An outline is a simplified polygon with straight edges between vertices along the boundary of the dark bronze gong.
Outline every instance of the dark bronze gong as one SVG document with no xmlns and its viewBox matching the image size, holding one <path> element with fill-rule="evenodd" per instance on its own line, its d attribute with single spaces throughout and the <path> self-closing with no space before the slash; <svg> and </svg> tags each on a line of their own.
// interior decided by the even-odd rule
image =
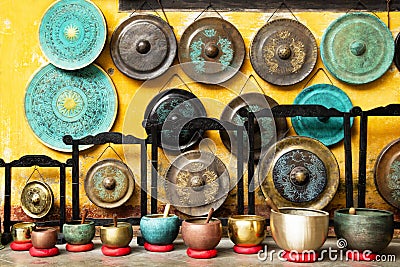
<svg viewBox="0 0 400 267">
<path fill-rule="evenodd" d="M 141 80 L 152 79 L 161 75 L 170 67 L 174 60 L 177 48 L 177 42 L 173 31 L 170 25 L 159 17 L 147 14 L 145 15 L 135 15 L 127 19 L 120 24 L 113 33 L 111 40 L 111 56 L 114 63 L 120 71 L 131 78 Z"/>
<path fill-rule="evenodd" d="M 170 203 L 183 213 L 194 216 L 198 216 L 206 214 L 212 206 L 215 210 L 219 208 L 225 200 L 229 191 L 230 181 L 228 170 L 222 161 L 212 153 L 203 151 L 192 150 L 179 155 L 171 164 L 166 173 L 166 178 L 165 187 Z"/>
<path fill-rule="evenodd" d="M 239 115 L 239 111 L 242 109 L 255 112 L 265 109 L 269 110 L 278 104 L 275 100 L 270 97 L 260 93 L 254 92 L 242 94 L 232 100 L 224 109 L 220 117 L 221 121 L 227 121 L 239 125 L 244 125 L 248 119 Z M 262 150 L 266 149 L 278 140 L 282 139 L 286 134 L 287 130 L 287 123 L 285 118 L 274 118 L 272 112 L 270 112 L 267 117 L 255 118 L 254 129 L 254 154 L 255 160 L 259 160 Z M 229 135 L 227 131 L 220 131 L 220 136 L 223 143 L 234 155 L 237 155 L 237 133 L 232 131 Z M 248 153 L 248 140 L 247 135 L 244 135 L 244 153 Z"/>
<path fill-rule="evenodd" d="M 266 24 L 258 31 L 251 44 L 250 51 L 250 58 L 252 66 L 258 75 L 266 81 L 272 84 L 279 85 L 293 85 L 303 80 L 312 72 L 317 60 L 318 54 L 316 41 L 311 31 L 305 26 L 296 20 L 286 19 L 276 19 Z"/>
<path fill-rule="evenodd" d="M 243 39 L 239 31 L 230 23 L 222 18 L 214 17 L 205 17 L 194 22 L 185 30 L 181 37 L 178 49 L 178 54 L 179 60 L 185 73 L 195 81 L 210 84 L 217 84 L 226 81 L 235 75 L 242 65 L 245 57 L 245 47 Z"/>
<path fill-rule="evenodd" d="M 287 137 L 279 141 L 267 151 L 264 157 L 260 160 L 258 176 L 260 180 L 262 190 L 265 195 L 271 197 L 275 201 L 277 205 L 282 207 L 289 206 L 321 209 L 328 205 L 336 193 L 339 183 L 339 167 L 335 157 L 329 149 L 320 142 L 315 139 L 307 137 L 294 136 Z"/>
<path fill-rule="evenodd" d="M 42 218 L 47 215 L 51 208 L 53 204 L 53 194 L 51 189 L 49 185 L 43 182 L 37 181 L 32 181 L 27 183 L 23 189 L 21 195 L 21 206 L 23 210 L 29 217 L 34 218 Z"/>
<path fill-rule="evenodd" d="M 400 209 L 400 139 L 397 139 L 388 144 L 381 152 L 377 159 L 375 164 L 374 175 L 375 184 L 380 194 L 385 201 L 395 207 Z"/>
<path fill-rule="evenodd" d="M 91 202 L 100 207 L 105 208 L 115 208 L 124 204 L 132 196 L 135 184 L 134 181 L 134 176 L 130 169 L 126 164 L 119 160 L 111 159 L 106 159 L 96 162 L 88 171 L 84 183 L 85 191 Z"/>
</svg>

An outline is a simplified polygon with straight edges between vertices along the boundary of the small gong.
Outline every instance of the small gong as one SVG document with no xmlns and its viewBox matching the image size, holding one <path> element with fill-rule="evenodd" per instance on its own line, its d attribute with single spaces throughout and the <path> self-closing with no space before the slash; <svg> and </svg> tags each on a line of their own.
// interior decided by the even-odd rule
<svg viewBox="0 0 400 267">
<path fill-rule="evenodd" d="M 308 137 L 292 136 L 283 139 L 279 141 L 267 151 L 264 157 L 260 160 L 258 173 L 259 183 L 264 194 L 271 197 L 278 206 L 288 206 L 321 209 L 328 205 L 336 193 L 339 183 L 339 167 L 335 157 L 329 149 L 317 140 Z"/>
<path fill-rule="evenodd" d="M 129 200 L 133 193 L 134 187 L 134 176 L 130 169 L 126 164 L 119 160 L 111 159 L 107 159 L 96 162 L 88 171 L 84 182 L 85 191 L 91 202 L 100 207 L 109 209 L 119 207 Z"/>
<path fill-rule="evenodd" d="M 53 203 L 53 194 L 51 189 L 49 185 L 43 182 L 37 181 L 31 181 L 26 184 L 22 191 L 21 196 L 21 206 L 23 210 L 29 217 L 34 218 L 42 218 L 46 216 L 52 207 Z"/>
</svg>

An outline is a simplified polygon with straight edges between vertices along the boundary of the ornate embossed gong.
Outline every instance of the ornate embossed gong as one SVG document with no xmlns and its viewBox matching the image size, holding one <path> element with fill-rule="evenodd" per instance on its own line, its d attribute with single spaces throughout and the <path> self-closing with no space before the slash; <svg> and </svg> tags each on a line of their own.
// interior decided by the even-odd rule
<svg viewBox="0 0 400 267">
<path fill-rule="evenodd" d="M 386 202 L 399 209 L 400 209 L 400 139 L 397 139 L 388 144 L 381 152 L 376 161 L 374 171 L 374 176 L 375 184 L 377 188 L 379 193 Z"/>
<path fill-rule="evenodd" d="M 183 89 L 174 88 L 159 93 L 151 100 L 146 109 L 144 115 L 145 123 L 145 127 L 147 134 L 151 134 L 151 124 L 162 125 L 162 130 L 157 137 L 159 146 L 166 150 L 173 151 L 181 151 L 186 150 L 200 141 L 204 133 L 204 129 L 190 129 L 184 125 L 195 118 L 206 117 L 206 112 L 204 107 L 200 100 L 191 92 Z"/>
<path fill-rule="evenodd" d="M 266 24 L 258 31 L 251 44 L 250 51 L 250 59 L 253 67 L 257 74 L 267 82 L 277 85 L 292 85 L 301 81 L 311 73 L 316 63 L 318 55 L 316 40 L 309 29 L 298 21 L 290 19 L 276 19 Z"/>
<path fill-rule="evenodd" d="M 107 159 L 96 162 L 88 171 L 84 182 L 85 191 L 91 202 L 100 207 L 105 208 L 115 208 L 120 206 L 129 200 L 133 193 L 135 185 L 134 180 L 134 176 L 130 169 L 126 164 L 119 160 L 111 159 Z"/>
<path fill-rule="evenodd" d="M 63 136 L 70 134 L 77 139 L 87 136 L 109 131 L 113 124 L 116 116 L 118 104 L 115 88 L 111 80 L 105 72 L 99 67 L 92 64 L 82 69 L 73 71 L 68 71 L 57 68 L 50 63 L 39 70 L 32 78 L 27 87 L 25 97 L 25 113 L 28 123 L 35 135 L 42 142 L 49 147 L 58 151 L 71 152 L 73 148 L 63 143 Z M 81 150 L 91 146 L 80 146 Z"/>
<path fill-rule="evenodd" d="M 258 174 L 263 192 L 267 196 L 271 197 L 278 206 L 285 206 L 304 207 L 318 209 L 324 208 L 333 198 L 336 193 L 339 183 L 339 166 L 334 156 L 330 150 L 320 142 L 314 139 L 307 137 L 291 136 L 293 137 L 287 137 L 279 141 L 267 151 L 264 157 L 260 160 Z"/>
<path fill-rule="evenodd" d="M 82 68 L 92 63 L 100 54 L 104 46 L 107 35 L 107 31 L 106 22 L 100 9 L 90 1 L 86 0 L 60 0 L 51 5 L 43 16 L 39 30 L 39 40 L 41 49 L 44 54 L 50 63 L 60 68 L 68 70 L 74 70 Z"/>
<path fill-rule="evenodd" d="M 244 125 L 248 119 L 239 115 L 239 111 L 242 109 L 255 112 L 265 109 L 269 110 L 278 104 L 275 100 L 270 97 L 260 93 L 254 92 L 242 94 L 232 100 L 224 109 L 220 118 L 221 121 L 227 121 L 239 125 Z M 272 112 L 270 112 L 270 116 L 257 118 L 256 119 L 254 127 L 254 156 L 257 161 L 260 158 L 261 150 L 266 149 L 278 140 L 284 137 L 287 131 L 287 123 L 285 118 L 274 118 Z M 233 154 L 237 154 L 236 148 L 237 146 L 237 134 L 234 130 L 230 135 L 227 131 L 220 131 L 220 136 L 223 143 Z M 247 135 L 244 135 L 245 152 L 248 153 L 248 147 L 245 145 L 248 143 L 248 139 Z"/>
<path fill-rule="evenodd" d="M 177 44 L 174 33 L 170 25 L 158 16 L 150 15 L 135 15 L 130 17 L 121 23 L 115 30 L 112 36 L 110 45 L 111 49 L 111 56 L 114 63 L 119 70 L 126 75 L 134 79 L 143 80 L 155 78 L 161 75 L 170 67 L 174 60 L 177 49 Z"/>
<path fill-rule="evenodd" d="M 373 15 L 366 13 L 361 13 L 357 12 L 343 15 L 331 23 L 324 33 L 321 42 L 320 48 L 322 61 L 331 74 L 341 81 L 352 84 L 363 84 L 374 81 L 383 75 L 388 69 L 392 63 L 394 55 L 394 43 L 392 35 L 389 29 L 380 19 Z"/>
<path fill-rule="evenodd" d="M 29 217 L 34 218 L 42 218 L 47 215 L 52 207 L 53 203 L 53 194 L 51 189 L 49 185 L 43 182 L 39 181 L 31 181 L 26 184 L 22 191 L 21 196 L 21 206 L 23 210 Z"/>
<path fill-rule="evenodd" d="M 341 117 L 306 117 L 299 116 L 291 118 L 292 126 L 298 135 L 311 137 L 317 139 L 325 145 L 329 146 L 337 143 L 344 139 L 343 118 Z M 331 84 L 315 84 L 302 90 L 296 97 L 293 104 L 302 105 L 321 105 L 327 108 L 334 108 L 339 111 L 345 112 L 349 112 L 353 106 L 351 100 L 343 90 Z M 351 118 L 350 123 L 352 124 L 355 119 Z"/>
<path fill-rule="evenodd" d="M 245 57 L 245 48 L 244 41 L 239 31 L 230 23 L 222 18 L 214 17 L 206 17 L 194 21 L 182 34 L 178 48 L 178 54 L 179 60 L 185 73 L 194 80 L 198 82 L 210 84 L 216 84 L 224 82 L 231 78 L 235 75 L 242 65 Z"/>
<path fill-rule="evenodd" d="M 171 164 L 166 173 L 165 186 L 170 203 L 183 213 L 194 216 L 198 216 L 206 214 L 212 206 L 215 210 L 222 205 L 226 198 L 229 191 L 230 180 L 228 171 L 222 161 L 212 153 L 204 151 L 191 150 L 179 155 Z"/>
</svg>

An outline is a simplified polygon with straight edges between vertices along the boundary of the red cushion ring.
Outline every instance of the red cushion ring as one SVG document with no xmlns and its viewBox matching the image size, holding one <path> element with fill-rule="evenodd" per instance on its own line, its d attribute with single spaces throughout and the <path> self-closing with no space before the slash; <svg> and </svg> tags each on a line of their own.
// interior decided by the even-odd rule
<svg viewBox="0 0 400 267">
<path fill-rule="evenodd" d="M 59 254 L 59 249 L 56 247 L 55 247 L 48 249 L 40 249 L 33 247 L 32 246 L 29 250 L 30 255 L 34 257 L 48 257 L 55 256 Z"/>
</svg>

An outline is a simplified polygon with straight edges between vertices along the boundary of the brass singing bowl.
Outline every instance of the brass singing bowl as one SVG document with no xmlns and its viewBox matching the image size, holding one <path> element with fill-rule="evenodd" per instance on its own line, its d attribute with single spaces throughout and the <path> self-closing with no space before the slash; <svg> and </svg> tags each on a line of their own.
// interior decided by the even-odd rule
<svg viewBox="0 0 400 267">
<path fill-rule="evenodd" d="M 324 211 L 314 209 L 287 207 L 279 208 L 279 212 L 271 210 L 270 221 L 270 225 L 273 239 L 279 247 L 287 251 L 293 251 L 302 252 L 306 250 L 318 250 L 324 243 L 327 237 L 329 224 L 329 213 Z"/>
<path fill-rule="evenodd" d="M 126 222 L 118 222 L 116 227 L 112 224 L 106 226 L 102 226 L 100 229 L 100 238 L 102 242 L 102 244 L 106 246 L 107 247 L 114 248 L 118 248 L 127 247 L 131 241 L 133 237 L 133 230 L 131 224 Z"/>
<path fill-rule="evenodd" d="M 80 245 L 87 244 L 91 242 L 95 235 L 95 228 L 94 221 L 85 221 L 82 225 L 81 221 L 70 221 L 72 222 L 65 223 L 63 226 L 63 230 L 64 238 L 67 242 L 67 243 L 75 245 Z"/>
<path fill-rule="evenodd" d="M 32 222 L 20 222 L 22 223 L 17 223 L 12 226 L 11 234 L 12 234 L 13 241 L 17 242 L 18 243 L 24 243 L 31 242 L 31 235 L 32 231 L 36 229 L 36 224 Z"/>
<path fill-rule="evenodd" d="M 207 217 L 200 217 L 198 218 L 188 219 L 182 222 L 182 226 L 181 231 L 184 242 L 189 248 L 197 250 L 210 250 L 215 248 L 219 243 L 221 239 L 222 235 L 222 225 L 220 219 L 212 218 L 209 223 L 205 223 Z"/>
<path fill-rule="evenodd" d="M 33 247 L 40 249 L 48 249 L 52 248 L 56 245 L 57 241 L 57 235 L 58 237 L 57 229 L 50 227 L 46 227 L 42 228 L 36 228 L 31 234 L 31 240 Z"/>
<path fill-rule="evenodd" d="M 235 215 L 228 218 L 228 235 L 231 241 L 236 245 L 243 247 L 251 247 L 256 246 L 260 244 L 264 241 L 266 234 L 266 221 L 263 217 L 255 215 Z"/>
</svg>

